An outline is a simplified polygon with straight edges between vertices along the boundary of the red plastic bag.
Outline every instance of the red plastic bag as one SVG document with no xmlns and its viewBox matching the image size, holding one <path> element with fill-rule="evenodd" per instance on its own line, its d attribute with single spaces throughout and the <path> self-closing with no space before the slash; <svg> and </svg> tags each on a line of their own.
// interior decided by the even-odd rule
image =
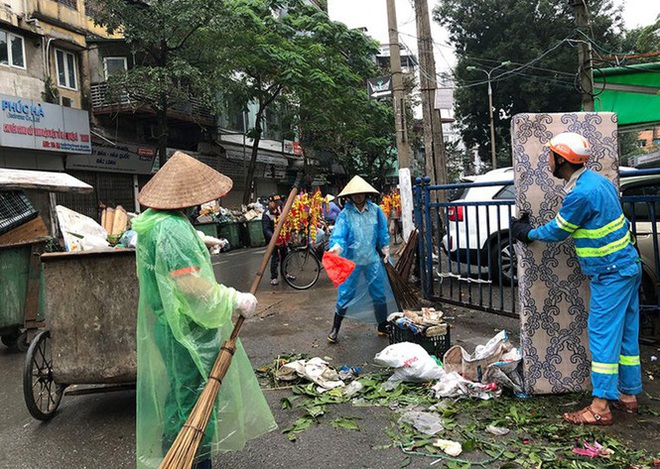
<svg viewBox="0 0 660 469">
<path fill-rule="evenodd" d="M 345 281 L 351 274 L 355 267 L 355 263 L 349 259 L 343 258 L 332 252 L 325 252 L 322 259 L 323 266 L 334 285 L 336 287 Z"/>
</svg>

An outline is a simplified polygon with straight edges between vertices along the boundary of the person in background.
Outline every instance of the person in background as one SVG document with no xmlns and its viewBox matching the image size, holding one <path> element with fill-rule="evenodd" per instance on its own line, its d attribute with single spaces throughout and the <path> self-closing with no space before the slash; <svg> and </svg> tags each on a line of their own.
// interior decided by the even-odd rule
<svg viewBox="0 0 660 469">
<path fill-rule="evenodd" d="M 229 338 L 232 328 L 232 313 L 237 312 L 249 319 L 254 313 L 258 302 L 254 296 L 217 283 L 208 250 L 183 211 L 225 195 L 232 187 L 232 180 L 183 152 L 176 152 L 139 193 L 138 202 L 149 208 L 132 221 L 132 227 L 138 234 L 136 264 L 140 291 L 137 318 L 137 379 L 136 446 L 137 468 L 157 468 L 185 423 L 207 382 L 210 372 L 223 343 Z M 195 469 L 210 469 L 212 454 L 222 451 L 242 450 L 246 442 L 276 428 L 276 424 L 242 345 L 238 341 L 231 366 L 223 380 L 214 410 L 195 458 Z"/>
<path fill-rule="evenodd" d="M 512 218 L 512 236 L 526 244 L 536 241 L 559 242 L 570 236 L 574 239 L 576 253 L 582 272 L 590 278 L 591 295 L 588 320 L 589 347 L 592 355 L 591 373 L 593 401 L 590 405 L 578 411 L 564 414 L 563 419 L 571 424 L 590 425 L 611 425 L 613 421 L 609 403 L 615 408 L 631 413 L 638 411 L 636 395 L 642 392 L 641 369 L 639 351 L 639 290 L 642 272 L 639 256 L 631 241 L 629 222 L 623 214 L 617 189 L 610 180 L 584 166 L 592 152 L 588 141 L 578 133 L 564 132 L 551 139 L 546 146 L 550 149 L 549 164 L 553 177 L 566 180 L 566 195 L 556 217 L 546 224 L 534 229 L 529 222 L 529 214 L 522 214 L 520 219 Z"/>
<path fill-rule="evenodd" d="M 334 202 L 335 198 L 332 194 L 327 194 L 324 200 L 323 205 L 323 214 L 326 221 L 331 224 L 334 224 L 341 211 L 338 205 Z"/>
<path fill-rule="evenodd" d="M 268 200 L 268 206 L 262 215 L 262 228 L 266 244 L 268 244 L 273 236 L 276 219 L 280 216 L 283 205 L 283 200 L 281 196 L 277 195 L 271 195 Z M 276 245 L 271 257 L 270 267 L 271 279 L 271 285 L 275 286 L 279 284 L 279 272 L 278 267 L 281 261 L 283 261 L 287 253 L 287 247 L 284 245 Z"/>
<path fill-rule="evenodd" d="M 378 324 L 378 335 L 383 336 L 387 335 L 387 314 L 395 310 L 388 311 L 388 304 L 393 304 L 387 299 L 393 297 L 383 262 L 389 262 L 390 247 L 386 216 L 378 205 L 368 199 L 367 195 L 379 195 L 378 191 L 359 176 L 354 176 L 338 197 L 347 197 L 344 209 L 340 213 L 337 219 L 329 241 L 329 251 L 353 261 L 356 265 L 350 276 L 339 286 L 332 329 L 327 338 L 330 343 L 337 342 L 340 325 L 351 308 L 350 317 L 366 320 L 371 308 Z M 368 293 L 370 301 L 360 303 L 360 298 L 364 297 L 365 289 Z"/>
</svg>

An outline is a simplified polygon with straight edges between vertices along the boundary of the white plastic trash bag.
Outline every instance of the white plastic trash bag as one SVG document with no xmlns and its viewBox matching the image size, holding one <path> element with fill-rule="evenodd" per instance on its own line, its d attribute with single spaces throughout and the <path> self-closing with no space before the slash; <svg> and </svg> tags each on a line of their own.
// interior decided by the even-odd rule
<svg viewBox="0 0 660 469">
<path fill-rule="evenodd" d="M 317 356 L 309 360 L 297 360 L 284 365 L 277 371 L 277 379 L 285 381 L 289 381 L 298 377 L 302 377 L 318 385 L 317 391 L 320 393 L 339 387 L 344 387 L 345 383 L 340 379 L 337 372 L 329 366 L 327 362 Z"/>
<path fill-rule="evenodd" d="M 58 221 L 63 237 L 67 251 L 82 251 L 111 249 L 107 239 L 107 232 L 101 225 L 91 218 L 69 209 L 63 206 L 57 205 L 56 210 Z"/>
<path fill-rule="evenodd" d="M 444 354 L 443 361 L 444 368 L 446 372 L 456 372 L 460 374 L 465 378 L 471 381 L 484 383 L 487 368 L 492 364 L 500 361 L 502 355 L 512 350 L 512 346 L 508 339 L 507 331 L 501 331 L 487 342 L 487 344 L 477 346 L 474 353 L 470 354 L 462 347 L 458 345 L 452 347 Z"/>
<path fill-rule="evenodd" d="M 375 364 L 384 367 L 390 367 L 395 369 L 393 374 L 385 384 L 386 389 L 393 389 L 400 381 L 415 382 L 424 382 L 438 379 L 443 375 L 444 371 L 442 367 L 429 355 L 423 347 L 417 344 L 406 342 L 401 342 L 387 347 L 377 354 L 374 359 Z"/>
</svg>

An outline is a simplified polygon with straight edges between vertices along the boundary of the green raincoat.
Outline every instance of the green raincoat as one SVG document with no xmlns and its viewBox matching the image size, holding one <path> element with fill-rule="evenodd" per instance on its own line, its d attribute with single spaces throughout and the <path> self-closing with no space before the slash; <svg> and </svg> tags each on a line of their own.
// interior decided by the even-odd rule
<svg viewBox="0 0 660 469">
<path fill-rule="evenodd" d="M 222 344 L 229 336 L 233 327 L 231 320 L 236 290 L 217 284 L 207 249 L 183 213 L 176 211 L 158 211 L 149 209 L 133 221 L 133 229 L 138 233 L 137 268 L 140 290 L 137 332 L 138 371 L 137 376 L 137 468 L 157 468 L 190 413 L 205 383 Z M 249 440 L 276 428 L 272 414 L 260 388 L 247 355 L 239 341 L 230 367 L 222 383 L 214 411 L 197 455 L 197 461 L 208 459 L 213 452 L 239 450 Z"/>
</svg>

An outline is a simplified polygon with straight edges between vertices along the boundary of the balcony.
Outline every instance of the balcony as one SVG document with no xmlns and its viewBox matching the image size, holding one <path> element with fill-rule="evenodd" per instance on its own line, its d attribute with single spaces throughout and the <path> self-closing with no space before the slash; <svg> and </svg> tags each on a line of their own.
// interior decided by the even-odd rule
<svg viewBox="0 0 660 469">
<path fill-rule="evenodd" d="M 147 106 L 141 105 L 134 100 L 131 100 L 130 95 L 126 94 L 119 96 L 109 96 L 107 82 L 95 83 L 91 85 L 91 102 L 92 112 L 96 115 L 105 115 L 117 113 L 128 113 L 138 115 L 155 116 L 155 111 Z M 193 98 L 187 103 L 182 103 L 171 106 L 167 113 L 167 118 L 178 120 L 184 122 L 189 122 L 209 126 L 215 126 L 215 117 L 212 110 L 198 99 Z"/>
</svg>

